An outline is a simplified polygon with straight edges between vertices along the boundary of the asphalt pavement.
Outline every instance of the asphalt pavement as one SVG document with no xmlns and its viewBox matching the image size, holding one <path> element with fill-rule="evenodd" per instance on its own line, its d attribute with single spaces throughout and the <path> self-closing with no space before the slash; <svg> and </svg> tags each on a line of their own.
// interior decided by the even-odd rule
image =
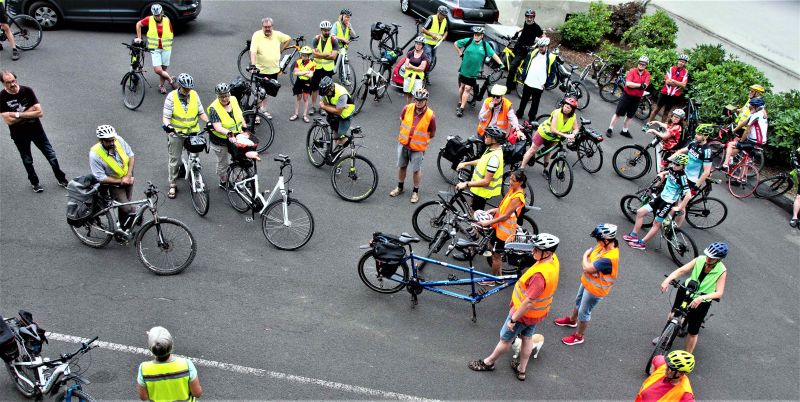
<svg viewBox="0 0 800 402">
<path fill-rule="evenodd" d="M 277 136 L 260 168 L 261 185 L 270 188 L 277 177 L 277 166 L 268 156 L 284 152 L 294 159 L 293 195 L 313 210 L 316 226 L 314 236 L 302 250 L 280 252 L 264 241 L 258 220 L 251 222 L 230 208 L 223 192 L 213 188 L 209 215 L 200 218 L 193 212 L 185 183 L 180 183 L 178 198 L 161 203 L 160 211 L 189 225 L 200 247 L 192 266 L 174 277 L 155 277 L 140 264 L 132 247 L 113 244 L 101 250 L 86 248 L 72 235 L 64 219 L 65 191 L 57 186 L 42 155 L 34 150 L 34 160 L 46 192 L 33 194 L 5 125 L 0 128 L 0 267 L 0 310 L 5 316 L 26 308 L 58 339 L 45 346 L 47 356 L 76 348 L 70 337 L 98 337 L 108 343 L 80 360 L 92 384 L 86 387 L 97 399 L 135 399 L 135 375 L 146 341 L 145 331 L 156 324 L 166 326 L 176 338 L 176 353 L 206 360 L 197 366 L 207 399 L 387 399 L 412 397 L 434 399 L 633 399 L 644 378 L 643 367 L 671 304 L 671 297 L 659 293 L 658 284 L 675 266 L 655 239 L 646 253 L 622 246 L 619 280 L 610 295 L 595 309 L 584 344 L 567 348 L 559 340 L 570 332 L 552 324 L 552 319 L 570 312 L 579 282 L 579 257 L 593 243 L 587 234 L 600 221 L 619 224 L 621 234 L 631 228 L 619 209 L 619 199 L 650 179 L 629 182 L 616 176 L 611 167 L 611 154 L 629 141 L 617 135 L 603 143 L 604 168 L 592 176 L 575 165 L 575 183 L 569 196 L 558 200 L 548 192 L 539 167 L 528 170 L 540 210 L 533 215 L 540 229 L 560 236 L 561 275 L 550 316 L 536 330 L 545 336 L 544 349 L 528 369 L 528 381 L 519 382 L 504 359 L 493 373 L 474 373 L 466 362 L 487 356 L 495 345 L 511 294 L 508 289 L 478 304 L 478 323 L 471 322 L 469 304 L 428 292 L 421 293 L 419 306 L 412 309 L 407 291 L 388 296 L 373 293 L 359 281 L 355 265 L 373 231 L 412 232 L 410 193 L 392 199 L 387 194 L 396 184 L 396 139 L 402 94 L 367 107 L 353 122 L 365 130 L 363 155 L 375 162 L 381 178 L 375 195 L 358 204 L 341 201 L 331 187 L 329 167 L 313 168 L 305 158 L 304 145 L 308 124 L 288 121 L 294 102 L 285 80 L 278 98 L 270 101 Z M 789 229 L 785 212 L 761 199 L 734 200 L 722 185 L 712 193 L 728 205 L 728 218 L 720 227 L 705 231 L 688 228 L 701 251 L 710 241 L 726 240 L 733 250 L 725 261 L 730 273 L 724 299 L 714 305 L 696 350 L 698 364 L 691 378 L 698 399 L 753 399 L 798 400 L 798 270 L 800 233 Z M 34 88 L 45 111 L 43 122 L 65 172 L 72 178 L 88 172 L 88 154 L 97 124 L 112 124 L 136 152 L 136 196 L 141 196 L 147 180 L 167 190 L 166 140 L 159 124 L 163 97 L 152 87 L 139 110 L 129 111 L 122 106 L 119 82 L 128 67 L 127 52 L 119 43 L 131 41 L 133 27 L 74 27 L 45 33 L 41 46 L 12 63 L 7 52 L 0 53 L 0 66 L 16 70 L 20 84 Z M 275 30 L 312 37 L 321 19 L 333 19 L 345 3 L 204 1 L 201 17 L 176 36 L 170 71 L 191 73 L 205 105 L 213 100 L 213 86 L 236 77 L 236 57 L 264 15 L 273 17 Z M 438 132 L 425 159 L 421 200 L 433 199 L 446 185 L 436 172 L 436 152 L 450 134 L 473 134 L 478 111 L 467 109 L 464 118 L 455 117 L 457 56 L 450 42 L 443 44 L 432 80 L 430 105 L 437 114 Z M 375 21 L 400 23 L 402 43 L 410 36 L 414 20 L 401 14 L 395 2 L 350 2 L 354 25 L 361 38 L 353 50 L 368 51 L 369 25 Z M 594 92 L 585 113 L 598 131 L 604 131 L 613 109 Z M 6 375 L 0 375 L 0 400 L 22 400 Z M 549 112 L 562 94 L 557 89 L 543 95 L 539 113 Z M 632 129 L 637 143 L 647 142 L 637 121 Z M 213 156 L 203 156 L 206 172 L 212 172 Z M 158 81 L 150 70 L 146 74 L 152 84 Z M 362 75 L 364 68 L 358 60 L 355 72 Z"/>
</svg>

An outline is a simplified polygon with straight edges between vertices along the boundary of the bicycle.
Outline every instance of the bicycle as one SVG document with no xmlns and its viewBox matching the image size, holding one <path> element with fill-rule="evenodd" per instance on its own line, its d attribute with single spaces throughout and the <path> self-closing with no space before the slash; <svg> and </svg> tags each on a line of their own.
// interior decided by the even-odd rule
<svg viewBox="0 0 800 402">
<path fill-rule="evenodd" d="M 500 79 L 507 77 L 511 72 L 511 65 L 516 56 L 514 50 L 518 39 L 516 35 L 511 37 L 504 35 L 499 35 L 499 38 L 507 42 L 507 44 L 499 53 L 504 66 Z M 524 63 L 520 63 L 520 64 L 514 73 L 514 81 L 517 86 L 517 92 L 518 96 L 522 97 L 522 90 L 518 88 L 524 84 L 522 78 Z M 533 46 L 525 46 L 525 50 L 529 51 L 535 47 Z"/>
<path fill-rule="evenodd" d="M 207 155 L 209 152 L 209 143 L 207 138 L 205 137 L 206 133 L 211 135 L 211 126 L 209 123 L 203 132 L 188 136 L 184 141 L 184 148 L 189 158 L 180 157 L 185 173 L 184 178 L 189 186 L 191 193 L 191 199 L 194 210 L 200 216 L 205 216 L 209 209 L 210 204 L 209 189 L 205 183 L 201 172 L 202 168 L 198 153 L 204 151 Z"/>
<path fill-rule="evenodd" d="M 653 104 L 652 95 L 650 91 L 645 91 L 639 101 L 636 112 L 634 116 L 638 119 L 642 121 L 647 121 L 652 110 Z"/>
<path fill-rule="evenodd" d="M 740 160 L 734 165 L 729 166 L 727 170 L 717 169 L 711 169 L 714 171 L 720 171 L 725 175 L 728 182 L 728 188 L 730 193 L 736 198 L 741 199 L 746 198 L 754 193 L 760 182 L 760 171 L 751 158 L 750 154 L 751 150 L 746 148 L 742 148 L 739 153 L 742 155 Z"/>
<path fill-rule="evenodd" d="M 606 60 L 599 55 L 592 52 L 587 52 L 587 55 L 594 59 L 586 65 L 579 76 L 580 81 L 584 81 L 591 71 L 591 77 L 596 80 L 598 87 L 601 87 L 607 83 L 612 78 L 612 74 L 606 73 L 611 70 L 612 66 L 609 65 L 607 60 Z"/>
<path fill-rule="evenodd" d="M 339 83 L 347 89 L 349 93 L 354 93 L 356 86 L 355 72 L 349 60 L 347 48 L 340 47 L 339 49 L 337 58 L 335 62 L 334 75 L 338 78 Z M 360 37 L 356 36 L 352 36 L 350 39 L 350 45 Z"/>
<path fill-rule="evenodd" d="M 782 195 L 786 193 L 791 189 L 795 187 L 798 182 L 798 169 L 800 169 L 800 164 L 795 152 L 790 152 L 791 164 L 793 168 L 788 172 L 782 172 L 779 174 L 765 179 L 759 183 L 755 190 L 755 196 L 758 198 L 762 198 L 771 199 Z"/>
<path fill-rule="evenodd" d="M 293 71 L 296 60 L 300 57 L 299 52 L 305 41 L 304 36 L 299 36 L 292 39 L 292 44 L 288 46 L 284 50 L 279 62 L 279 75 L 285 75 L 287 67 L 291 66 L 288 74 L 291 84 L 294 84 L 295 80 Z M 251 40 L 247 40 L 244 49 L 241 50 L 237 58 L 237 67 L 240 74 L 245 80 L 250 81 L 253 74 L 253 71 L 248 71 L 248 67 L 250 66 L 250 56 L 249 52 L 251 44 Z"/>
<path fill-rule="evenodd" d="M 708 182 L 688 203 L 685 209 L 686 220 L 692 227 L 703 230 L 715 227 L 722 223 L 727 218 L 727 205 L 722 201 L 713 197 L 709 197 L 711 190 L 711 183 L 721 183 L 708 177 Z M 651 183 L 646 186 L 642 187 L 633 195 L 626 195 L 620 201 L 620 207 L 626 217 L 631 223 L 635 223 L 637 213 L 638 209 L 657 197 L 662 187 L 658 185 L 659 179 L 657 176 Z M 654 216 L 648 215 L 643 222 L 642 228 L 648 228 L 652 225 Z"/>
<path fill-rule="evenodd" d="M 378 184 L 378 172 L 373 163 L 365 157 L 357 154 L 357 149 L 365 146 L 355 143 L 355 138 L 364 138 L 361 127 L 351 128 L 344 144 L 337 145 L 332 138 L 330 126 L 323 118 L 315 118 L 308 132 L 306 140 L 306 151 L 308 159 L 315 168 L 326 164 L 332 166 L 331 175 L 331 183 L 338 196 L 347 201 L 360 202 L 370 197 L 376 189 Z M 349 155 L 345 156 L 347 148 L 350 148 Z"/>
<path fill-rule="evenodd" d="M 667 248 L 674 263 L 679 267 L 684 265 L 698 256 L 697 246 L 693 239 L 682 229 L 678 227 L 673 218 L 683 215 L 683 211 L 674 212 L 674 216 L 668 215 L 662 222 L 659 235 L 659 250 L 662 240 L 667 242 Z M 637 206 L 633 203 L 625 203 L 626 197 L 621 200 L 620 204 L 626 217 L 630 221 L 635 222 L 636 211 L 641 207 L 647 204 L 652 198 L 641 198 L 638 196 L 633 196 L 641 200 L 641 204 Z M 652 192 L 649 197 L 655 197 L 658 195 Z M 632 210 L 633 216 L 628 215 Z"/>
<path fill-rule="evenodd" d="M 231 95 L 236 97 L 243 112 L 242 116 L 243 120 L 246 125 L 249 132 L 258 139 L 253 141 L 257 143 L 256 151 L 259 153 L 265 152 L 272 144 L 275 136 L 273 123 L 271 119 L 267 118 L 265 114 L 259 111 L 259 104 L 268 96 L 266 88 L 268 79 L 252 74 L 248 82 L 237 81 L 238 79 L 231 84 Z"/>
<path fill-rule="evenodd" d="M 566 142 L 566 147 L 571 151 L 575 151 L 579 158 L 570 166 L 574 166 L 579 162 L 582 168 L 589 173 L 596 173 L 601 169 L 604 161 L 602 149 L 599 144 L 604 141 L 604 137 L 594 129 L 586 127 L 591 124 L 591 120 L 579 116 L 580 128 L 574 140 Z M 543 124 L 551 114 L 543 114 L 536 117 L 536 120 L 539 125 Z M 559 108 L 564 104 L 562 99 L 557 105 Z"/>
<path fill-rule="evenodd" d="M 5 1 L 1 6 L 5 7 L 9 20 L 9 26 L 17 48 L 25 51 L 34 49 L 39 45 L 42 39 L 42 27 L 36 19 L 28 15 L 22 14 L 13 14 L 8 6 L 9 2 Z M 0 50 L 2 50 L 2 42 L 8 40 L 5 31 L 0 30 Z"/>
<path fill-rule="evenodd" d="M 576 65 L 570 65 L 569 68 L 565 67 L 565 63 L 558 53 L 556 53 L 557 56 L 554 68 L 557 68 L 557 74 L 558 78 L 552 87 L 547 89 L 551 89 L 557 86 L 564 94 L 564 98 L 569 97 L 574 97 L 578 102 L 577 110 L 583 110 L 587 108 L 590 101 L 590 94 L 585 85 L 581 82 L 572 80 L 572 75 L 579 67 Z"/>
<path fill-rule="evenodd" d="M 149 181 L 145 193 L 146 199 L 121 203 L 111 198 L 107 191 L 102 191 L 98 201 L 97 209 L 84 224 L 78 227 L 70 225 L 70 229 L 83 244 L 93 248 L 104 248 L 113 238 L 124 245 L 133 240 L 139 260 L 149 270 L 158 275 L 172 275 L 180 273 L 192 263 L 197 251 L 197 245 L 192 233 L 185 224 L 176 219 L 160 216 L 157 211 L 159 190 Z M 133 217 L 128 217 L 131 229 L 125 231 L 121 230 L 111 211 L 127 205 L 138 206 Z M 152 219 L 143 223 L 144 215 L 148 210 L 152 215 Z M 152 250 L 154 255 L 149 255 Z"/>
<path fill-rule="evenodd" d="M 618 102 L 624 92 L 623 89 L 625 86 L 625 69 L 622 65 L 615 73 L 613 80 L 601 86 L 599 92 L 602 99 L 608 102 L 613 103 Z"/>
<path fill-rule="evenodd" d="M 494 68 L 488 75 L 482 70 L 477 77 L 475 77 L 477 85 L 472 87 L 467 100 L 468 105 L 472 108 L 475 108 L 477 103 L 483 100 L 487 93 L 491 85 L 495 83 L 501 79 L 503 70 L 499 68 Z"/>
<path fill-rule="evenodd" d="M 634 180 L 640 178 L 646 174 L 651 170 L 654 163 L 653 158 L 650 154 L 650 150 L 653 149 L 653 153 L 657 162 L 661 160 L 658 154 L 657 146 L 661 143 L 662 139 L 653 133 L 653 139 L 644 147 L 637 144 L 630 144 L 620 147 L 614 154 L 612 158 L 612 165 L 615 171 L 619 176 L 628 180 Z M 643 126 L 642 131 L 646 132 L 648 128 L 647 124 Z M 641 168 L 641 170 L 636 169 Z"/>
<path fill-rule="evenodd" d="M 361 112 L 365 104 L 368 95 L 374 95 L 374 101 L 378 102 L 382 99 L 384 95 L 389 96 L 388 89 L 390 85 L 391 71 L 391 62 L 385 58 L 376 58 L 357 52 L 359 57 L 369 63 L 369 67 L 363 76 L 354 93 L 355 110 L 352 115 L 354 116 Z M 377 70 L 373 68 L 376 62 L 380 65 Z"/>
<path fill-rule="evenodd" d="M 394 62 L 408 48 L 419 35 L 420 31 L 420 27 L 424 21 L 416 18 L 416 32 L 406 43 L 399 47 L 396 46 L 399 41 L 399 31 L 400 25 L 392 23 L 388 25 L 380 22 L 376 22 L 371 29 L 370 47 L 370 51 L 373 57 L 377 59 L 384 57 Z M 431 61 L 432 66 L 435 65 L 435 60 Z M 433 67 L 427 70 L 431 71 Z"/>
<path fill-rule="evenodd" d="M 120 83 L 122 87 L 123 103 L 125 107 L 131 110 L 136 110 L 143 102 L 145 94 L 145 82 L 149 87 L 153 87 L 146 79 L 143 73 L 145 54 L 150 52 L 143 42 L 132 44 L 122 43 L 122 45 L 128 48 L 130 56 L 130 70 L 125 73 Z"/>
<path fill-rule="evenodd" d="M 243 160 L 235 161 L 229 166 L 228 181 L 232 188 L 227 192 L 228 199 L 231 205 L 236 211 L 243 213 L 249 210 L 253 213 L 249 221 L 252 221 L 256 213 L 262 216 L 262 232 L 268 242 L 280 250 L 296 250 L 304 246 L 312 237 L 314 230 L 314 219 L 310 210 L 296 199 L 289 196 L 294 190 L 285 188 L 293 175 L 291 160 L 288 156 L 280 154 L 272 159 L 280 164 L 280 171 L 278 180 L 272 190 L 260 192 L 257 170 L 257 164 L 255 160 Z M 287 179 L 284 175 L 284 171 L 287 167 L 289 172 Z M 280 194 L 278 199 L 273 202 L 273 197 Z M 270 193 L 269 197 L 265 199 L 263 194 Z"/>
</svg>

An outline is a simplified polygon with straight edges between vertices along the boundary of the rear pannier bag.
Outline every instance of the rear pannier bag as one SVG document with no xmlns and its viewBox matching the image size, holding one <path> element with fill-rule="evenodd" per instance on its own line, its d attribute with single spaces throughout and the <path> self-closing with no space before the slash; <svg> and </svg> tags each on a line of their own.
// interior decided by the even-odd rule
<svg viewBox="0 0 800 402">
<path fill-rule="evenodd" d="M 461 162 L 468 149 L 466 141 L 457 135 L 448 138 L 447 142 L 444 147 L 442 157 L 450 162 L 455 164 Z"/>
<path fill-rule="evenodd" d="M 4 362 L 9 362 L 18 357 L 19 351 L 14 332 L 5 320 L 0 317 L 0 357 Z"/>
<path fill-rule="evenodd" d="M 68 182 L 67 191 L 66 220 L 69 224 L 76 227 L 82 226 L 89 218 L 92 214 L 96 203 L 100 184 L 92 174 L 78 177 Z"/>
<path fill-rule="evenodd" d="M 372 25 L 370 31 L 371 39 L 378 41 L 382 39 L 383 35 L 389 31 L 389 27 L 381 22 L 377 22 Z"/>
<path fill-rule="evenodd" d="M 395 274 L 400 264 L 405 256 L 405 247 L 399 243 L 396 237 L 378 232 L 373 234 L 373 254 L 375 259 L 378 272 L 382 277 L 390 277 Z"/>
</svg>

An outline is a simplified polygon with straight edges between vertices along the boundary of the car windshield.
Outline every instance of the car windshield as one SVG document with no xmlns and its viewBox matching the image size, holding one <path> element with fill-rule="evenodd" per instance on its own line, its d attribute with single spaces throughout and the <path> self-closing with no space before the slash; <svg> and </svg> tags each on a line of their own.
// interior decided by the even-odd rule
<svg viewBox="0 0 800 402">
<path fill-rule="evenodd" d="M 459 6 L 463 8 L 479 9 L 486 8 L 490 8 L 491 4 L 489 0 L 459 0 Z"/>
</svg>

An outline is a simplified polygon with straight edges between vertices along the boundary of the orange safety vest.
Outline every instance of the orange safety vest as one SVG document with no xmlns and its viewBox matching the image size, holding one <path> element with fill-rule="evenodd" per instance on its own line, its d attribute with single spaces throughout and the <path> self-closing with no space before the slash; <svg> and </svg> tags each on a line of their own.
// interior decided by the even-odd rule
<svg viewBox="0 0 800 402">
<path fill-rule="evenodd" d="M 496 121 L 494 125 L 502 129 L 507 131 L 509 127 L 509 122 L 508 115 L 510 108 L 512 104 L 510 100 L 503 98 L 503 102 L 501 112 L 497 117 Z M 489 108 L 489 115 L 486 121 L 479 121 L 477 128 L 478 135 L 482 137 L 486 128 L 492 120 L 492 114 L 493 110 L 490 106 L 491 98 L 487 98 L 484 102 L 484 107 Z"/>
<path fill-rule="evenodd" d="M 660 397 L 657 401 L 679 401 L 685 393 L 693 394 L 692 388 L 688 377 L 684 375 L 681 378 L 678 384 L 674 385 L 672 389 Z M 663 381 L 667 366 L 668 365 L 664 364 L 659 367 L 644 381 L 636 398 L 635 402 L 642 402 L 643 400 L 642 393 L 658 381 Z"/>
<path fill-rule="evenodd" d="M 545 283 L 545 288 L 538 298 L 533 300 L 531 308 L 526 311 L 523 317 L 530 319 L 543 319 L 548 313 L 558 284 L 559 270 L 559 260 L 554 252 L 551 262 L 542 263 L 538 262 L 529 268 L 516 283 L 512 296 L 512 302 L 515 311 L 519 310 L 521 303 L 525 300 L 527 287 L 526 283 L 535 273 L 540 273 L 544 277 Z"/>
<path fill-rule="evenodd" d="M 591 274 L 584 271 L 581 277 L 581 282 L 585 289 L 595 296 L 600 297 L 607 296 L 610 292 L 613 285 L 616 281 L 618 271 L 619 249 L 615 248 L 606 252 L 602 252 L 602 246 L 598 245 L 589 255 L 589 259 L 592 263 L 601 258 L 608 258 L 612 264 L 612 272 L 609 274 L 604 274 L 599 271 Z"/>
<path fill-rule="evenodd" d="M 512 193 L 508 193 L 503 199 L 498 207 L 497 216 L 504 216 L 509 206 L 512 199 L 516 198 L 520 200 L 521 204 L 507 220 L 493 224 L 498 239 L 505 242 L 510 237 L 516 235 L 517 223 L 517 218 L 521 212 L 525 204 L 525 197 L 522 190 L 519 190 Z"/>
<path fill-rule="evenodd" d="M 398 136 L 399 143 L 408 147 L 411 151 L 418 152 L 422 152 L 426 150 L 430 139 L 430 134 L 428 130 L 430 122 L 433 116 L 433 111 L 427 107 L 425 112 L 416 125 L 412 129 L 415 105 L 411 104 L 406 106 L 403 119 L 400 126 L 400 132 Z"/>
</svg>

